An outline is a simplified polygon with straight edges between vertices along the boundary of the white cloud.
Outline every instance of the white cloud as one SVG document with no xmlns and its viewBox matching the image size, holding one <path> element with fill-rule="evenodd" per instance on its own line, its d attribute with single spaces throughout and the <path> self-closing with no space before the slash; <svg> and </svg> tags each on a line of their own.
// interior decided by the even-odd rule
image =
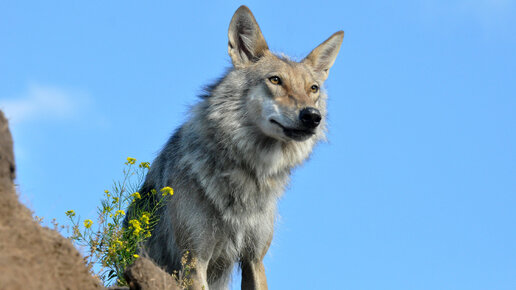
<svg viewBox="0 0 516 290">
<path fill-rule="evenodd" d="M 8 99 L 0 100 L 0 108 L 5 114 L 12 124 L 25 123 L 23 122 L 46 120 L 69 120 L 75 118 L 86 107 L 90 106 L 90 98 L 84 93 L 61 88 L 53 86 L 37 85 L 34 84 L 29 86 L 27 91 L 19 96 Z"/>
</svg>

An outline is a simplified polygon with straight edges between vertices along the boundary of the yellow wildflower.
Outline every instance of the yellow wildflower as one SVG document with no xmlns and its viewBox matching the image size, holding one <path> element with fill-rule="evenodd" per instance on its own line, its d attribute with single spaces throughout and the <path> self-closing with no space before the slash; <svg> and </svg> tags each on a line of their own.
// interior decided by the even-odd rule
<svg viewBox="0 0 516 290">
<path fill-rule="evenodd" d="M 119 202 L 119 197 L 113 197 L 113 199 L 112 203 L 115 204 Z"/>
<path fill-rule="evenodd" d="M 131 196 L 135 198 L 136 199 L 141 199 L 141 196 L 139 192 L 136 192 L 131 195 Z"/>
<path fill-rule="evenodd" d="M 89 228 L 92 226 L 93 222 L 91 219 L 88 219 L 84 220 L 84 227 L 88 229 Z"/>
<path fill-rule="evenodd" d="M 139 235 L 142 230 L 141 225 L 139 221 L 135 219 L 133 219 L 129 221 L 129 225 L 130 223 L 132 230 L 133 228 L 133 233 L 135 236 L 139 236 Z"/>
<path fill-rule="evenodd" d="M 147 212 L 143 212 L 141 217 L 140 219 L 142 222 L 143 223 L 148 225 L 150 220 L 150 214 Z"/>
<path fill-rule="evenodd" d="M 135 164 L 136 160 L 135 158 L 127 157 L 127 163 L 132 165 Z"/>
<path fill-rule="evenodd" d="M 139 255 L 135 254 L 132 256 L 135 258 L 139 258 Z"/>
<path fill-rule="evenodd" d="M 148 162 L 141 162 L 139 165 L 140 168 L 145 168 L 149 169 L 150 167 L 150 163 Z"/>
<path fill-rule="evenodd" d="M 74 210 L 69 210 L 68 212 L 67 210 L 65 214 L 69 217 L 70 217 L 70 218 L 75 216 L 75 214 Z"/>
<path fill-rule="evenodd" d="M 165 196 L 169 194 L 172 196 L 174 193 L 172 188 L 168 186 L 167 186 L 161 189 L 161 191 L 163 196 Z"/>
<path fill-rule="evenodd" d="M 123 216 L 124 214 L 125 216 L 125 211 L 121 210 L 117 210 L 115 213 L 115 217 L 117 217 L 119 215 Z"/>
</svg>

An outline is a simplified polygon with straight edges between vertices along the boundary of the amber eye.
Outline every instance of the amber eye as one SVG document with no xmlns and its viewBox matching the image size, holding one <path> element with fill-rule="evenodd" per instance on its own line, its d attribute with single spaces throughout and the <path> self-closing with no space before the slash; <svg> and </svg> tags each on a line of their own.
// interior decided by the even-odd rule
<svg viewBox="0 0 516 290">
<path fill-rule="evenodd" d="M 281 83 L 281 79 L 277 76 L 273 76 L 269 78 L 269 81 L 274 84 L 276 85 L 280 85 Z"/>
<path fill-rule="evenodd" d="M 313 93 L 317 93 L 319 91 L 319 87 L 316 85 L 312 85 L 311 88 L 311 92 Z"/>
</svg>

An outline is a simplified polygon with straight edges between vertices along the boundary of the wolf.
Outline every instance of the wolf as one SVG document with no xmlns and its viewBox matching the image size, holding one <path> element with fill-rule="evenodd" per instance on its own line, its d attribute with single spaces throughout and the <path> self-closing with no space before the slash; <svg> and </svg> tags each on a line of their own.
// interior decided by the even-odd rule
<svg viewBox="0 0 516 290">
<path fill-rule="evenodd" d="M 143 248 L 147 255 L 168 272 L 180 270 L 182 256 L 188 251 L 195 262 L 195 268 L 191 275 L 193 289 L 227 289 L 234 265 L 239 262 L 242 274 L 242 289 L 267 289 L 263 259 L 272 241 L 277 202 L 288 182 L 291 171 L 309 157 L 316 143 L 325 138 L 327 96 L 322 88 L 342 44 L 344 33 L 339 30 L 298 62 L 271 53 L 252 12 L 245 6 L 241 6 L 232 17 L 228 32 L 228 52 L 233 65 L 221 79 L 207 88 L 201 99 L 191 110 L 189 119 L 177 129 L 153 162 L 140 191 L 143 199 L 136 202 L 153 202 L 150 191 L 168 186 L 174 189 L 174 195 L 169 197 L 159 213 L 159 219 Z"/>
</svg>

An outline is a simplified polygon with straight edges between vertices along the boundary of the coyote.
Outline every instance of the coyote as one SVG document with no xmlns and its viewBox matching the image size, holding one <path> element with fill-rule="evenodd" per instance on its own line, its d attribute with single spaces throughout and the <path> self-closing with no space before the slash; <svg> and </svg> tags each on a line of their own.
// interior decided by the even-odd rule
<svg viewBox="0 0 516 290">
<path fill-rule="evenodd" d="M 221 79 L 207 88 L 199 103 L 192 108 L 189 120 L 176 130 L 152 164 L 141 189 L 142 198 L 139 202 L 153 202 L 150 190 L 171 186 L 176 194 L 169 197 L 161 211 L 152 235 L 142 248 L 148 256 L 169 272 L 180 270 L 182 257 L 188 250 L 197 267 L 191 274 L 194 289 L 227 289 L 235 262 L 239 263 L 242 271 L 242 289 L 267 289 L 263 259 L 271 243 L 278 199 L 288 183 L 291 170 L 307 159 L 316 143 L 324 138 L 327 96 L 322 88 L 342 44 L 344 32 L 338 31 L 317 47 L 299 63 L 271 52 L 251 11 L 245 6 L 240 6 L 230 21 L 228 50 L 233 66 Z"/>
</svg>

